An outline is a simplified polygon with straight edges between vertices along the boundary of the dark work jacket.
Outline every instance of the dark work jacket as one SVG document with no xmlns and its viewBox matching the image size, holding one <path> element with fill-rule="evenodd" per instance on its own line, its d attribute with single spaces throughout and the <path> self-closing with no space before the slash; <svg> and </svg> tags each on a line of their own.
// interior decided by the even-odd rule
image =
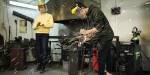
<svg viewBox="0 0 150 75">
<path fill-rule="evenodd" d="M 94 42 L 99 41 L 103 41 L 112 40 L 112 39 L 114 35 L 113 31 L 107 19 L 104 14 L 101 10 L 100 8 L 96 7 L 93 5 L 92 4 L 89 8 L 87 15 L 87 18 L 85 23 L 84 21 L 84 25 L 83 25 L 85 29 L 90 29 L 94 27 L 96 27 L 96 28 L 99 32 L 98 31 L 94 37 L 93 37 L 91 41 Z"/>
</svg>

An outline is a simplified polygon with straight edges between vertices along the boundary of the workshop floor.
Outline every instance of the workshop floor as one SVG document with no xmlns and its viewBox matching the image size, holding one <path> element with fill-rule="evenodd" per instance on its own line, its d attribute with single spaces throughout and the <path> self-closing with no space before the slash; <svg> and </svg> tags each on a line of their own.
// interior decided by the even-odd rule
<svg viewBox="0 0 150 75">
<path fill-rule="evenodd" d="M 46 73 L 40 74 L 40 73 L 35 71 L 35 67 L 37 66 L 33 65 L 35 66 L 31 65 L 29 66 L 28 67 L 28 68 L 24 70 L 20 71 L 16 71 L 14 70 L 8 71 L 0 72 L 0 75 L 68 75 L 67 71 L 66 71 L 61 67 L 63 66 L 58 65 L 54 65 L 49 68 L 48 71 L 44 72 Z M 89 72 L 79 72 L 79 74 L 77 75 L 99 75 L 97 73 Z M 150 75 L 150 72 L 139 72 L 134 75 Z M 117 74 L 112 74 L 115 75 Z"/>
<path fill-rule="evenodd" d="M 42 74 L 38 73 L 40 72 L 35 72 L 34 69 L 27 69 L 23 71 L 17 71 L 19 72 L 13 71 L 0 72 L 0 75 L 68 75 L 68 73 L 59 69 L 51 69 L 48 71 Z M 94 73 L 93 73 L 89 73 L 86 75 L 98 75 Z M 85 75 L 83 73 L 79 73 L 79 75 Z"/>
<path fill-rule="evenodd" d="M 20 71 L 16 71 L 14 70 L 8 71 L 0 72 L 0 75 L 68 75 L 67 71 L 66 71 L 61 67 L 59 66 L 61 65 L 52 65 L 54 66 L 47 69 L 49 70 L 44 73 L 40 74 L 40 73 L 35 71 L 36 66 L 34 65 L 35 66 L 31 65 L 29 66 L 28 67 L 28 68 L 24 70 Z M 89 72 L 85 75 L 96 75 L 98 74 L 91 72 Z M 79 75 L 83 75 L 86 73 L 81 72 L 83 73 L 79 72 Z"/>
</svg>

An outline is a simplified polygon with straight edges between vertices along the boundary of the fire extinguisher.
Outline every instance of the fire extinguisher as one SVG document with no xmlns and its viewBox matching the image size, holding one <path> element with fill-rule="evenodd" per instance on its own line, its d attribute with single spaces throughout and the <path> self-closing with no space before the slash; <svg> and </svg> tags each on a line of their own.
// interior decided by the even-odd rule
<svg viewBox="0 0 150 75">
<path fill-rule="evenodd" d="M 92 63 L 93 71 L 98 72 L 100 68 L 100 64 L 98 60 L 99 58 L 98 49 L 97 48 L 93 48 L 93 52 L 92 56 L 93 54 L 92 59 Z"/>
</svg>

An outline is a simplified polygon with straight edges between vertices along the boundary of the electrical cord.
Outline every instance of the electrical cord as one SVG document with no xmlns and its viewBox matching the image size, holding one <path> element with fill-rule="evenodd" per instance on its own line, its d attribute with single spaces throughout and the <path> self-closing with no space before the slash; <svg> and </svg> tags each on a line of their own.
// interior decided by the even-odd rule
<svg viewBox="0 0 150 75">
<path fill-rule="evenodd" d="M 147 59 L 150 64 L 150 59 L 148 58 L 143 50 L 141 50 L 141 51 L 146 59 Z"/>
<path fill-rule="evenodd" d="M 146 59 L 147 59 L 147 60 L 150 64 L 150 60 L 144 51 L 141 49 L 141 51 Z M 143 49 L 145 49 L 146 50 L 144 46 Z M 142 38 L 141 35 L 140 38 Z M 140 46 L 140 48 L 141 48 L 141 47 Z"/>
<path fill-rule="evenodd" d="M 5 0 L 7 1 L 4 1 L 5 6 L 6 4 L 6 16 L 7 18 L 8 26 L 10 26 L 10 23 L 8 15 L 8 9 L 7 5 L 8 6 L 7 2 L 9 1 Z M 8 39 L 7 34 L 7 28 L 6 31 L 6 39 Z M 4 10 L 4 12 L 5 12 L 5 11 Z M 4 18 L 4 15 L 3 16 Z M 9 32 L 9 34 L 10 34 L 10 33 Z M 9 39 L 10 41 L 10 38 Z"/>
<path fill-rule="evenodd" d="M 146 54 L 142 49 L 141 51 L 146 59 L 147 59 L 147 60 L 150 64 L 150 60 Z"/>
<path fill-rule="evenodd" d="M 6 6 L 2 3 L 4 2 L 2 0 L 1 3 L 0 7 L 2 7 L 1 11 L 2 10 L 3 11 L 2 14 L 2 31 L 3 29 L 6 35 L 6 40 L 7 38 L 7 30 L 4 23 L 5 16 L 4 15 L 5 11 L 4 7 Z M 5 43 L 5 40 L 4 41 Z"/>
</svg>

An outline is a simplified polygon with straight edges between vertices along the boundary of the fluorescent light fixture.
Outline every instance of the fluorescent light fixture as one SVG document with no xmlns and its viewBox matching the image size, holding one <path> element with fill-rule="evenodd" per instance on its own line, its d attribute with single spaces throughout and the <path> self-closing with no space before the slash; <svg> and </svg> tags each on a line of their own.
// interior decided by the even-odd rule
<svg viewBox="0 0 150 75">
<path fill-rule="evenodd" d="M 145 3 L 146 5 L 150 4 L 150 1 Z"/>
<path fill-rule="evenodd" d="M 22 7 L 27 8 L 34 9 L 38 9 L 38 7 L 33 5 L 22 3 L 14 1 L 9 1 L 9 4 Z"/>
</svg>

